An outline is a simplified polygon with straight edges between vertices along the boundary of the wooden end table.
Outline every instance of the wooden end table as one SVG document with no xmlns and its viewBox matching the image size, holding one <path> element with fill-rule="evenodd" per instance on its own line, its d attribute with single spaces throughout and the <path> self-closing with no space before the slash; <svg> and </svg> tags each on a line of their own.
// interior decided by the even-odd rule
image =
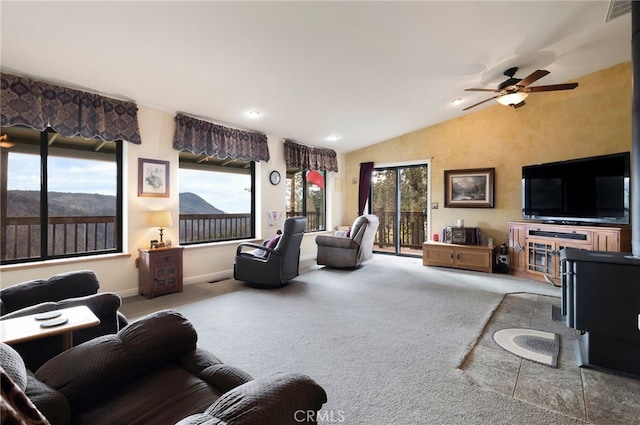
<svg viewBox="0 0 640 425">
<path fill-rule="evenodd" d="M 36 317 L 43 313 L 36 314 L 13 318 L 12 319 L 0 320 L 0 334 L 2 342 L 10 345 L 39 339 L 51 336 L 63 334 L 64 338 L 63 349 L 70 349 L 73 345 L 73 331 L 87 328 L 99 325 L 100 321 L 90 309 L 86 306 L 77 306 L 54 311 L 61 313 L 59 317 L 63 317 L 67 319 L 66 323 L 56 326 L 43 328 L 39 325 L 47 320 L 36 320 Z"/>
</svg>

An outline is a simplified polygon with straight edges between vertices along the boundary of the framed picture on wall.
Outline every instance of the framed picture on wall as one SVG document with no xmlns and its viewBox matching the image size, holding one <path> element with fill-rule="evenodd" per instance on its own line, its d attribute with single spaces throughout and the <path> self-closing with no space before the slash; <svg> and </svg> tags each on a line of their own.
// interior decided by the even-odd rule
<svg viewBox="0 0 640 425">
<path fill-rule="evenodd" d="M 139 158 L 138 165 L 138 197 L 169 197 L 170 193 L 169 188 L 169 162 L 167 161 Z"/>
<path fill-rule="evenodd" d="M 444 170 L 445 207 L 472 208 L 494 208 L 494 186 L 495 168 L 484 168 L 480 169 L 452 170 Z"/>
</svg>

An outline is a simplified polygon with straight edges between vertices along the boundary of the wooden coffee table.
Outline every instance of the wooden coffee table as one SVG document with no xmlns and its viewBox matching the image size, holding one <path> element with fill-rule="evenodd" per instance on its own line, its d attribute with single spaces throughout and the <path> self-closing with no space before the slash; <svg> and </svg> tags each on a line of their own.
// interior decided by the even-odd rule
<svg viewBox="0 0 640 425">
<path fill-rule="evenodd" d="M 37 320 L 36 317 L 43 313 L 3 320 L 0 320 L 0 334 L 2 342 L 6 343 L 10 345 L 34 340 L 46 337 L 63 334 L 64 336 L 64 349 L 70 349 L 73 345 L 73 331 L 99 325 L 100 321 L 90 309 L 86 306 L 78 306 L 54 311 L 61 313 L 59 317 L 68 319 L 66 323 L 50 327 L 41 327 L 41 324 L 49 321 L 47 320 Z"/>
</svg>

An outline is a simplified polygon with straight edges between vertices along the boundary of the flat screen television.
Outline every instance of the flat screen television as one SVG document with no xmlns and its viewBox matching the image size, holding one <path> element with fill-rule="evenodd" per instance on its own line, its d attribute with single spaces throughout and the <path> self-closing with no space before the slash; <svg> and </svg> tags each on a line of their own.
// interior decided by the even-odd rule
<svg viewBox="0 0 640 425">
<path fill-rule="evenodd" d="M 603 223 L 620 224 L 629 224 L 630 176 L 630 152 L 624 152 L 615 154 L 591 157 L 550 163 L 522 166 L 522 219 L 569 224 Z"/>
</svg>

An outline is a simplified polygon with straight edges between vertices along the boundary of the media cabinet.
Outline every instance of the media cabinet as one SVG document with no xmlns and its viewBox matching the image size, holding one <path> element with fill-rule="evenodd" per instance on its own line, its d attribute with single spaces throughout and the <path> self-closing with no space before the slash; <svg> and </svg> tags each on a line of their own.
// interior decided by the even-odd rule
<svg viewBox="0 0 640 425">
<path fill-rule="evenodd" d="M 493 268 L 494 260 L 494 247 L 490 247 L 481 245 L 464 245 L 429 241 L 423 243 L 423 265 L 428 266 L 440 266 L 471 270 L 491 273 Z"/>
<path fill-rule="evenodd" d="M 544 281 L 551 281 L 559 287 L 561 283 L 560 262 L 559 252 L 564 248 L 573 248 L 592 251 L 621 252 L 631 252 L 631 235 L 629 226 L 594 226 L 547 224 L 531 222 L 509 222 L 509 250 L 510 270 L 512 274 Z"/>
</svg>

